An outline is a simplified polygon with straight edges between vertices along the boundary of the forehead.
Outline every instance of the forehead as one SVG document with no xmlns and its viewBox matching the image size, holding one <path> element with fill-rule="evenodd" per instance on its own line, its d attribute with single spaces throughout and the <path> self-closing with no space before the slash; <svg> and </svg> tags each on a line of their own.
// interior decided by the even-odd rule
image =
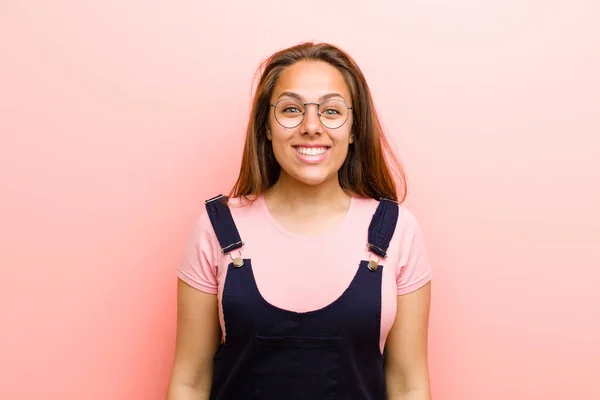
<svg viewBox="0 0 600 400">
<path fill-rule="evenodd" d="M 283 70 L 276 83 L 272 96 L 273 98 L 277 98 L 281 92 L 296 92 L 308 101 L 313 101 L 324 94 L 331 93 L 338 93 L 342 95 L 346 101 L 350 100 L 350 94 L 345 80 L 341 72 L 335 67 L 327 63 L 320 61 L 300 61 Z"/>
</svg>

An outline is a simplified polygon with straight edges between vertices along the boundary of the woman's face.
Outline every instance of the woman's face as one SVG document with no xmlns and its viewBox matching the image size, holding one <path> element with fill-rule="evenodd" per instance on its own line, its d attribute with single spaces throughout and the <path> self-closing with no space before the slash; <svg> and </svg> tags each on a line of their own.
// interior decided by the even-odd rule
<svg viewBox="0 0 600 400">
<path fill-rule="evenodd" d="M 318 185 L 337 178 L 337 174 L 347 156 L 349 144 L 353 141 L 351 130 L 353 120 L 352 111 L 347 108 L 352 106 L 350 93 L 342 74 L 330 64 L 319 61 L 300 61 L 287 68 L 279 75 L 269 103 L 278 105 L 270 109 L 268 137 L 271 141 L 275 157 L 282 169 L 281 176 L 287 175 L 300 182 L 310 185 Z M 321 103 L 320 111 L 318 105 L 305 103 Z"/>
</svg>

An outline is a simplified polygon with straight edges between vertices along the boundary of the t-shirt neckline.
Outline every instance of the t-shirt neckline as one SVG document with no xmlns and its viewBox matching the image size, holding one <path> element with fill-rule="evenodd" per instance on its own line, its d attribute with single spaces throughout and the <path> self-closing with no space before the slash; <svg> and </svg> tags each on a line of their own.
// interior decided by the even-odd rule
<svg viewBox="0 0 600 400">
<path fill-rule="evenodd" d="M 343 230 L 345 225 L 347 225 L 349 219 L 355 206 L 355 198 L 352 194 L 350 197 L 350 204 L 343 218 L 334 226 L 327 231 L 319 234 L 307 235 L 299 234 L 292 232 L 280 225 L 269 211 L 263 196 L 262 193 L 256 200 L 257 206 L 260 207 L 262 213 L 269 224 L 273 229 L 282 235 L 296 241 L 313 242 L 320 241 L 328 238 Z"/>
</svg>

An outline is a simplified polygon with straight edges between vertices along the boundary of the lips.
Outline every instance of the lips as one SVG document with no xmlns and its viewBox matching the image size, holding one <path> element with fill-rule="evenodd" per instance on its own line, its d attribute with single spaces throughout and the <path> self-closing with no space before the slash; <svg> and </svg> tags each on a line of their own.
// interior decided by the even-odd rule
<svg viewBox="0 0 600 400">
<path fill-rule="evenodd" d="M 327 158 L 330 147 L 326 146 L 310 145 L 312 146 L 293 146 L 296 155 L 299 161 L 306 164 L 317 164 L 323 161 Z"/>
<path fill-rule="evenodd" d="M 303 146 L 295 146 L 294 149 L 300 154 L 306 156 L 319 156 L 324 154 L 328 151 L 329 147 L 325 146 L 317 147 L 313 146 L 309 147 Z"/>
</svg>

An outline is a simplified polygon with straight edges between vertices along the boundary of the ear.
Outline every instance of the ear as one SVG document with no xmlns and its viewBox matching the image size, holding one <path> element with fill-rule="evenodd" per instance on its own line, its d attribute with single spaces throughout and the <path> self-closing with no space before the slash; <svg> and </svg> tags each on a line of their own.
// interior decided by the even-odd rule
<svg viewBox="0 0 600 400">
<path fill-rule="evenodd" d="M 266 129 L 266 135 L 268 140 L 271 141 L 272 141 L 272 136 L 270 131 L 268 127 Z"/>
<path fill-rule="evenodd" d="M 349 144 L 352 144 L 354 141 L 354 135 L 352 134 L 350 134 L 349 139 Z"/>
</svg>

